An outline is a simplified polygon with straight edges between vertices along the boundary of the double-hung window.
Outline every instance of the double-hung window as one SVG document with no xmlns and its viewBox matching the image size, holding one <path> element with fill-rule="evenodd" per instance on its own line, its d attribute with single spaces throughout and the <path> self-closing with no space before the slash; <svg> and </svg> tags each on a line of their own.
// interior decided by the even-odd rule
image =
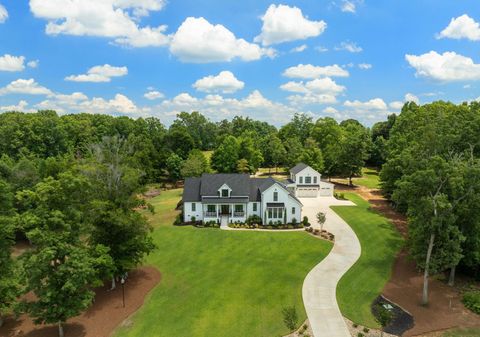
<svg viewBox="0 0 480 337">
<path fill-rule="evenodd" d="M 305 178 L 305 183 L 307 184 L 311 184 L 311 178 L 312 177 L 308 176 L 306 177 Z"/>
<path fill-rule="evenodd" d="M 273 201 L 278 201 L 278 193 L 276 190 L 273 194 Z"/>
<path fill-rule="evenodd" d="M 296 210 L 295 207 L 292 207 L 292 215 L 294 215 Z"/>
<path fill-rule="evenodd" d="M 192 212 L 195 212 L 196 210 L 196 203 L 192 203 L 191 208 Z"/>
<path fill-rule="evenodd" d="M 257 202 L 253 203 L 253 211 L 256 212 L 257 212 L 257 203 L 255 203 Z"/>
<path fill-rule="evenodd" d="M 317 184 L 317 176 L 314 176 L 313 179 L 314 184 Z"/>
<path fill-rule="evenodd" d="M 302 184 L 303 184 L 303 177 L 299 177 L 299 183 Z"/>
</svg>

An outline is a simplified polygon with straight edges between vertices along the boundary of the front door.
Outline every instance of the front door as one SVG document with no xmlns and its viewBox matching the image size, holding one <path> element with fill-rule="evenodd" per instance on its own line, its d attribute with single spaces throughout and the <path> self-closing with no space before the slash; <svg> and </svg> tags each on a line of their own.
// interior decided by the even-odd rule
<svg viewBox="0 0 480 337">
<path fill-rule="evenodd" d="M 221 214 L 224 215 L 229 215 L 230 211 L 230 206 L 228 205 L 221 205 Z"/>
</svg>

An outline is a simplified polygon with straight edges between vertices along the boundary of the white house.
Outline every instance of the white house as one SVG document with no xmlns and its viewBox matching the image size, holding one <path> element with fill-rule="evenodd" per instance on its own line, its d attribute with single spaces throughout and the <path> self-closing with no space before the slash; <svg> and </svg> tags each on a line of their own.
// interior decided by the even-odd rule
<svg viewBox="0 0 480 337">
<path fill-rule="evenodd" d="M 304 197 L 333 196 L 334 192 L 334 184 L 321 180 L 321 174 L 309 166 L 303 163 L 298 164 L 290 170 L 290 177 L 285 183 L 287 187 L 295 196 L 300 198 Z"/>
<path fill-rule="evenodd" d="M 245 222 L 250 215 L 258 215 L 264 224 L 275 223 L 291 223 L 294 218 L 299 223 L 302 218 L 302 204 L 292 192 L 282 183 L 272 178 L 252 178 L 247 174 L 204 174 L 200 177 L 186 179 L 183 193 L 184 213 L 184 221 L 189 222 L 193 217 L 197 221 L 212 221 Z"/>
</svg>

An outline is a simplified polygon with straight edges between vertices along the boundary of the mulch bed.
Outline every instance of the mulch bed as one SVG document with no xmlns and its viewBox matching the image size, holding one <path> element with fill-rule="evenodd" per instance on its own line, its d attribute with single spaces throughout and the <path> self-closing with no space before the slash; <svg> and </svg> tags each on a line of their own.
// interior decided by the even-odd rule
<svg viewBox="0 0 480 337">
<path fill-rule="evenodd" d="M 406 331 L 410 329 L 414 326 L 414 320 L 412 316 L 407 312 L 394 303 L 390 301 L 384 297 L 380 295 L 375 300 L 372 304 L 372 312 L 376 317 L 376 307 L 379 305 L 383 305 L 387 304 L 392 306 L 391 310 L 393 318 L 389 325 L 385 327 L 384 331 L 391 334 L 400 336 Z"/>
<path fill-rule="evenodd" d="M 66 337 L 109 337 L 116 328 L 143 305 L 146 295 L 160 282 L 161 276 L 158 270 L 152 267 L 142 267 L 130 273 L 127 281 L 125 285 L 125 308 L 123 308 L 122 301 L 122 287 L 118 286 L 114 291 L 106 291 L 111 287 L 109 283 L 102 287 L 95 290 L 96 294 L 95 300 L 91 307 L 81 315 L 69 320 L 64 327 Z M 34 325 L 33 321 L 25 314 L 16 319 L 12 317 L 6 319 L 4 326 L 0 328 L 0 337 L 37 337 L 58 336 L 58 327 L 50 325 Z"/>
<path fill-rule="evenodd" d="M 430 276 L 429 283 L 429 306 L 421 306 L 421 300 L 423 284 L 423 274 L 416 267 L 415 263 L 408 258 L 408 253 L 404 250 L 399 253 L 394 263 L 391 277 L 383 290 L 384 296 L 409 312 L 414 318 L 414 326 L 402 335 L 406 337 L 419 336 L 432 331 L 444 330 L 456 327 L 480 327 L 480 317 L 464 307 L 461 301 L 461 295 L 458 287 L 451 287 L 442 281 Z M 408 227 L 406 217 L 393 209 L 389 201 L 382 196 L 379 190 L 372 190 L 365 187 L 352 187 L 342 184 L 335 185 L 336 190 L 352 191 L 357 193 L 372 204 L 372 209 L 380 213 L 390 220 L 404 237 L 407 237 Z M 460 282 L 461 278 L 459 274 L 457 278 Z"/>
</svg>

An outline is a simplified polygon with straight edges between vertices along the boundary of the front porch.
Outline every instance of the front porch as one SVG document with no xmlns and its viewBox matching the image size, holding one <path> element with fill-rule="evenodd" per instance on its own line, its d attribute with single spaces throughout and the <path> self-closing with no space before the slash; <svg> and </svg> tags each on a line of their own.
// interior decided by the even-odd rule
<svg viewBox="0 0 480 337">
<path fill-rule="evenodd" d="M 222 218 L 227 218 L 227 222 L 234 222 L 236 221 L 245 222 L 247 217 L 247 204 L 206 204 L 205 207 L 204 217 L 204 221 L 215 221 L 220 222 Z"/>
</svg>

